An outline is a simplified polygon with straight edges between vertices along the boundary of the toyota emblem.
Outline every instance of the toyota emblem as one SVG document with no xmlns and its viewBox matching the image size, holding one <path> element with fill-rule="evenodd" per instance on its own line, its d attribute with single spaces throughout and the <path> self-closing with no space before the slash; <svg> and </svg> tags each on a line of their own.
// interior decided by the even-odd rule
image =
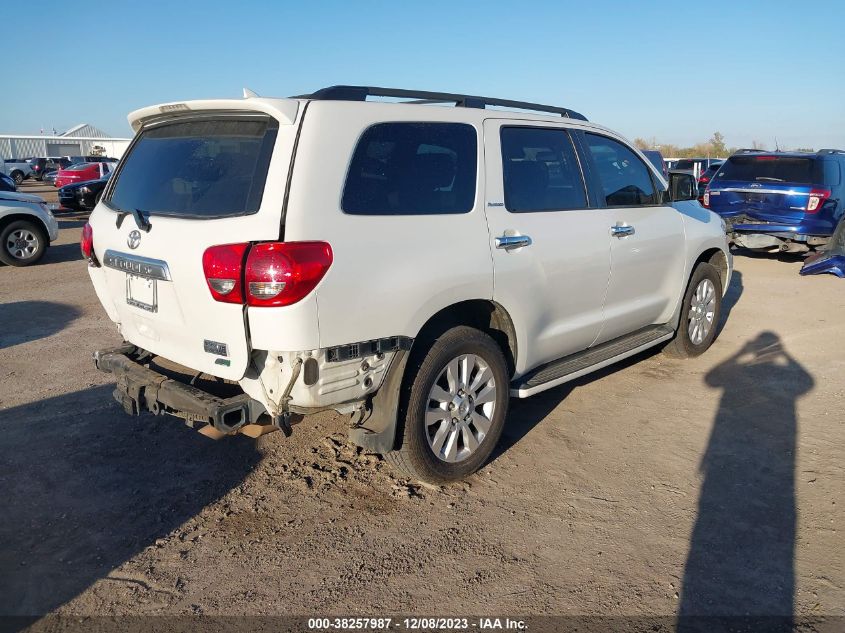
<svg viewBox="0 0 845 633">
<path fill-rule="evenodd" d="M 141 239 L 141 235 L 140 231 L 136 230 L 132 230 L 129 234 L 127 240 L 127 244 L 130 249 L 135 249 L 139 246 Z"/>
</svg>

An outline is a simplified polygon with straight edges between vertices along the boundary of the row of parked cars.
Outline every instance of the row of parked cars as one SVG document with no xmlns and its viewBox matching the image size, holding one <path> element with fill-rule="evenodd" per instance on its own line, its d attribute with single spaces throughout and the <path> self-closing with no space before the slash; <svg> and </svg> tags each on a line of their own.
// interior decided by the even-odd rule
<svg viewBox="0 0 845 633">
<path fill-rule="evenodd" d="M 92 210 L 117 162 L 115 158 L 95 156 L 66 156 L 64 157 L 45 157 L 25 159 L 8 159 L 3 162 L 4 168 L 0 175 L 0 191 L 16 191 L 18 185 L 28 178 L 52 184 L 59 188 L 59 201 L 62 207 L 77 210 Z"/>
</svg>

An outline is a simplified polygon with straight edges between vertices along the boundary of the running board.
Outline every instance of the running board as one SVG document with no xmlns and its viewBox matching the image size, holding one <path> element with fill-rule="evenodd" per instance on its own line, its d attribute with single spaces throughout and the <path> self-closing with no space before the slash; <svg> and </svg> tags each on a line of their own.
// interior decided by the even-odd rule
<svg viewBox="0 0 845 633">
<path fill-rule="evenodd" d="M 612 364 L 672 338 L 675 331 L 668 325 L 647 327 L 580 352 L 564 357 L 541 366 L 511 384 L 510 394 L 515 397 L 525 398 L 572 380 Z"/>
</svg>

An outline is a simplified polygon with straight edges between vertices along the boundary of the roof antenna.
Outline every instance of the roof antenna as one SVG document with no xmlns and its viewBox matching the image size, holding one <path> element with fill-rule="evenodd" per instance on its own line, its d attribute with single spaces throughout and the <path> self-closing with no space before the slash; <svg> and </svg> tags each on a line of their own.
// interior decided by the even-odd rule
<svg viewBox="0 0 845 633">
<path fill-rule="evenodd" d="M 776 150 L 777 152 L 781 152 L 780 151 L 778 143 L 776 136 L 774 139 L 775 140 Z"/>
<path fill-rule="evenodd" d="M 250 89 L 245 87 L 243 89 L 243 98 L 245 99 L 259 97 L 259 95 Z"/>
</svg>

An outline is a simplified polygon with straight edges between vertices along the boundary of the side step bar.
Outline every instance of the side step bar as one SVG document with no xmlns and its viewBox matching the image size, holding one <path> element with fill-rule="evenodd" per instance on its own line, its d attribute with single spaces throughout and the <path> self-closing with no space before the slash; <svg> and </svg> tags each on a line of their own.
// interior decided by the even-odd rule
<svg viewBox="0 0 845 633">
<path fill-rule="evenodd" d="M 646 327 L 635 332 L 572 355 L 553 361 L 541 366 L 512 383 L 510 392 L 513 397 L 525 398 L 575 379 L 638 353 L 673 337 L 675 331 L 668 325 Z"/>
</svg>

